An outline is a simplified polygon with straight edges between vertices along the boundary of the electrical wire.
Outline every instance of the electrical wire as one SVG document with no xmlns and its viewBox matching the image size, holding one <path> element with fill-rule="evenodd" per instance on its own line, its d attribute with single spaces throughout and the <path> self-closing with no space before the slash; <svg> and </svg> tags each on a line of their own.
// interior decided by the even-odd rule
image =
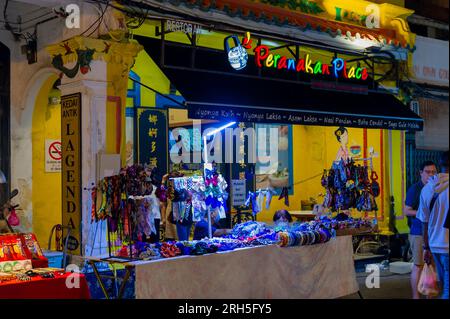
<svg viewBox="0 0 450 319">
<path fill-rule="evenodd" d="M 304 38 L 310 39 L 317 47 L 321 47 L 328 50 L 333 47 L 336 50 L 343 50 L 348 52 L 352 52 L 358 55 L 364 54 L 364 50 L 344 49 L 338 46 L 332 45 L 328 42 L 323 42 L 319 41 L 315 38 L 309 36 L 303 33 L 301 36 Z M 190 8 L 188 13 L 184 10 L 178 8 L 172 5 L 169 12 L 174 12 L 189 17 L 193 16 L 198 19 L 203 20 L 203 18 L 194 12 Z M 151 6 L 165 12 L 169 11 L 169 9 L 158 4 L 156 4 L 152 1 L 144 1 L 140 4 L 144 4 L 148 6 Z M 227 22 L 221 21 L 219 22 L 232 28 L 226 31 L 237 32 L 243 31 L 236 29 L 236 24 L 232 22 Z M 298 42 L 300 39 L 292 39 L 288 40 L 281 38 L 277 35 L 273 37 L 273 33 L 266 31 L 266 33 L 270 34 L 273 38 L 281 39 L 283 41 L 294 41 Z M 261 29 L 253 30 L 254 35 L 255 34 L 262 31 Z M 268 36 L 265 34 L 260 34 L 263 36 Z M 306 42 L 307 45 L 311 43 Z M 244 31 L 249 31 L 248 29 Z"/>
<path fill-rule="evenodd" d="M 50 14 L 54 14 L 53 13 L 52 11 L 50 11 L 46 12 L 46 13 L 36 17 L 30 19 L 26 21 L 22 21 L 22 22 L 16 24 L 24 25 L 28 24 L 33 21 L 38 20 L 47 16 Z"/>
<path fill-rule="evenodd" d="M 414 91 L 412 92 L 408 92 L 411 93 L 418 93 L 418 94 L 413 96 L 427 98 L 439 100 L 448 100 L 448 96 L 442 96 L 433 94 L 428 91 L 412 81 L 407 75 L 408 82 L 403 82 L 401 83 L 404 89 L 411 89 Z"/>
<path fill-rule="evenodd" d="M 9 22 L 7 18 L 7 9 L 9 4 L 9 0 L 6 0 L 5 5 L 3 11 L 4 24 L 4 28 L 9 31 L 10 31 L 14 38 L 14 39 L 18 40 L 23 39 L 27 40 L 27 39 L 22 33 L 16 32 L 14 31 Z"/>
<path fill-rule="evenodd" d="M 105 16 L 106 11 L 109 6 L 109 0 L 105 5 L 105 7 L 103 11 L 102 12 L 101 5 L 97 2 L 96 4 L 99 6 L 98 11 L 100 15 L 88 28 L 83 31 L 80 35 L 81 36 L 85 35 L 96 23 L 97 25 L 94 30 L 87 35 L 87 37 L 91 36 L 92 34 L 98 30 L 103 20 L 104 14 Z"/>
<path fill-rule="evenodd" d="M 346 53 L 344 54 L 365 55 L 363 50 L 358 51 L 354 50 L 346 49 L 318 41 L 306 35 L 302 34 L 302 37 L 308 38 L 314 41 L 312 43 L 294 38 L 279 37 L 279 35 L 268 32 L 265 33 L 260 30 L 253 29 L 252 33 L 257 36 L 266 37 L 269 39 L 287 42 L 292 42 L 309 45 L 319 48 L 330 50 L 330 47 Z M 193 17 L 201 21 L 202 22 L 196 21 L 195 22 L 209 29 L 215 28 L 210 22 L 210 20 L 207 20 L 190 12 L 189 14 L 182 10 L 171 8 L 170 10 L 161 6 L 157 6 L 156 4 L 145 2 L 138 3 L 144 6 L 162 11 L 163 16 L 153 16 L 151 17 L 147 15 L 146 19 L 156 19 L 179 18 L 179 16 L 167 16 L 166 13 L 173 13 L 181 15 L 184 19 L 192 21 Z M 220 29 L 220 31 L 229 32 L 244 32 L 244 29 L 236 29 L 236 24 L 232 24 L 231 22 L 225 22 L 221 21 L 218 23 L 227 28 Z M 122 8 L 112 5 L 110 6 L 130 16 L 130 12 Z M 130 1 L 122 1 L 127 3 Z M 127 8 L 131 8 L 131 6 L 127 6 Z"/>
</svg>

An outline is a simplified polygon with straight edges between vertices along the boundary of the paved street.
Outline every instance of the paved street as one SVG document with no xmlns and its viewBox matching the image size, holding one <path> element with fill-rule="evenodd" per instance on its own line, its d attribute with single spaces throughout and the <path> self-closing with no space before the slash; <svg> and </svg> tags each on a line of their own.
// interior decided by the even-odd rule
<svg viewBox="0 0 450 319">
<path fill-rule="evenodd" d="M 373 288 L 371 289 L 367 288 L 365 282 L 368 275 L 362 272 L 361 273 L 357 273 L 357 277 L 360 288 L 360 292 L 364 299 L 411 299 L 410 274 L 396 274 L 388 272 L 382 272 L 380 280 L 380 288 Z M 341 298 L 344 299 L 359 299 L 358 293 Z"/>
</svg>

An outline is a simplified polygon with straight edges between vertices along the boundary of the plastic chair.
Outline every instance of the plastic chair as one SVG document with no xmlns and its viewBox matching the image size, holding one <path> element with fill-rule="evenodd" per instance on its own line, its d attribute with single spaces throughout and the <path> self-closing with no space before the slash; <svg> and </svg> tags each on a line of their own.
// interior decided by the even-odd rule
<svg viewBox="0 0 450 319">
<path fill-rule="evenodd" d="M 68 226 L 64 226 L 60 224 L 57 224 L 52 227 L 49 238 L 48 243 L 48 251 L 51 251 L 51 246 L 53 235 L 56 230 L 55 243 L 55 247 L 56 251 L 61 251 L 63 252 L 63 256 L 61 264 L 61 268 L 65 269 L 66 265 L 66 261 L 67 251 L 68 241 L 72 228 Z M 66 229 L 67 231 L 67 235 L 65 239 L 64 245 L 62 248 L 62 240 L 63 230 Z"/>
</svg>

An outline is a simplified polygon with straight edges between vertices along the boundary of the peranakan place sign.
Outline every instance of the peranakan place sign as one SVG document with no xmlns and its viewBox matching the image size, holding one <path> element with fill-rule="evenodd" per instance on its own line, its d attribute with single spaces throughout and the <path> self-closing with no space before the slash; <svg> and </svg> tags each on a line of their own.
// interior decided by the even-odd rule
<svg viewBox="0 0 450 319">
<path fill-rule="evenodd" d="M 296 59 L 273 53 L 268 45 L 258 45 L 254 50 L 254 57 L 257 68 L 270 68 L 280 70 L 317 75 L 329 76 L 335 79 L 352 79 L 362 81 L 366 81 L 369 76 L 367 68 L 355 66 L 348 67 L 347 62 L 341 58 L 334 58 L 330 64 L 322 62 L 321 60 L 314 60 L 308 53 L 302 58 Z M 252 49 L 252 42 L 250 33 L 248 31 L 245 38 L 238 44 L 236 43 L 234 47 L 230 47 L 227 37 L 225 40 L 225 50 L 227 51 L 230 64 L 236 71 L 244 68 L 247 64 L 248 55 L 246 50 Z M 235 40 L 237 36 L 232 36 Z"/>
<path fill-rule="evenodd" d="M 61 141 L 62 159 L 62 225 L 71 227 L 70 237 L 69 238 L 70 244 L 68 249 L 74 251 L 81 248 L 81 169 L 81 93 L 77 93 L 61 97 L 61 109 L 62 125 L 61 129 L 62 137 Z"/>
</svg>

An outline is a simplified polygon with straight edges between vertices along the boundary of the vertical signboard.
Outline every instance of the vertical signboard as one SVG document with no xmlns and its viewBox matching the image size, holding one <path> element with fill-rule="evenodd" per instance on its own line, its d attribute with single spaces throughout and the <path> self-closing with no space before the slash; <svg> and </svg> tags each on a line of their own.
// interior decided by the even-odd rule
<svg viewBox="0 0 450 319">
<path fill-rule="evenodd" d="M 167 110 L 144 108 L 137 108 L 138 144 L 138 155 L 139 163 L 149 165 L 157 168 L 159 177 L 157 176 L 158 180 L 161 180 L 162 176 L 168 172 L 168 144 L 167 133 L 168 131 Z"/>
<path fill-rule="evenodd" d="M 239 151 L 240 155 L 243 155 L 243 159 L 236 163 L 235 159 L 237 159 L 235 147 L 233 147 L 233 162 L 231 165 L 231 180 L 244 180 L 245 184 L 241 189 L 241 192 L 243 188 L 245 192 L 253 192 L 255 189 L 255 163 L 250 163 L 249 156 L 250 151 L 248 137 L 246 138 L 244 133 L 246 129 L 254 129 L 254 124 L 250 123 L 240 122 L 239 127 L 244 131 L 241 132 L 239 137 L 237 137 L 235 142 L 238 143 L 238 139 L 239 139 L 245 142 L 239 147 Z M 231 205 L 236 209 L 245 209 L 245 205 Z"/>
<path fill-rule="evenodd" d="M 231 188 L 232 202 L 231 206 L 241 206 L 245 205 L 246 199 L 246 180 L 232 180 L 231 183 Z"/>
<path fill-rule="evenodd" d="M 62 157 L 62 224 L 71 228 L 68 243 L 68 250 L 75 254 L 81 252 L 81 93 L 77 93 L 61 97 L 61 111 L 62 127 L 61 131 L 62 137 L 61 143 Z M 65 230 L 64 234 L 68 234 Z M 63 237 L 65 241 L 66 235 Z"/>
</svg>

